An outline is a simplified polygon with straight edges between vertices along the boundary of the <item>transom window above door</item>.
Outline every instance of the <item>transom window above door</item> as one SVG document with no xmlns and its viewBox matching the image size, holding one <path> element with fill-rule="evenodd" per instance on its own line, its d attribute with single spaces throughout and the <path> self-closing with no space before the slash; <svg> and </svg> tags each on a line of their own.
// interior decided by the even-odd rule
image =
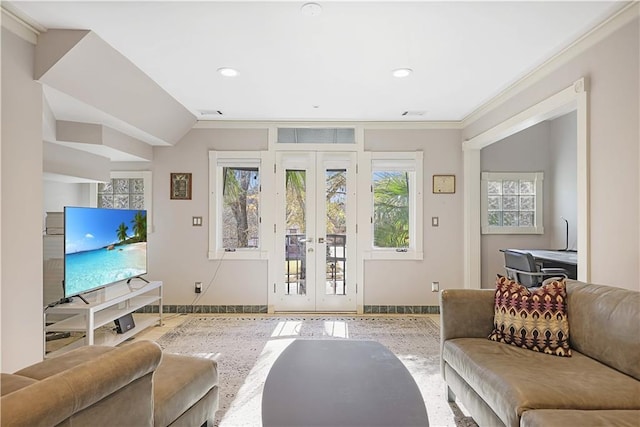
<svg viewBox="0 0 640 427">
<path fill-rule="evenodd" d="M 356 144 L 355 128 L 277 128 L 277 143 L 282 144 Z"/>
</svg>

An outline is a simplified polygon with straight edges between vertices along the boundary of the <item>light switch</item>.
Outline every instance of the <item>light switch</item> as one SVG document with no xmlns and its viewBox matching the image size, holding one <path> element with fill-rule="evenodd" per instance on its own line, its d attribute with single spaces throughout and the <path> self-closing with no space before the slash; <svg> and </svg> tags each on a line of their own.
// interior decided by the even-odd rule
<svg viewBox="0 0 640 427">
<path fill-rule="evenodd" d="M 439 217 L 432 217 L 432 226 L 434 227 L 438 227 L 439 225 Z"/>
<path fill-rule="evenodd" d="M 195 226 L 202 226 L 202 217 L 200 216 L 195 216 L 193 217 L 192 218 L 192 225 Z"/>
</svg>

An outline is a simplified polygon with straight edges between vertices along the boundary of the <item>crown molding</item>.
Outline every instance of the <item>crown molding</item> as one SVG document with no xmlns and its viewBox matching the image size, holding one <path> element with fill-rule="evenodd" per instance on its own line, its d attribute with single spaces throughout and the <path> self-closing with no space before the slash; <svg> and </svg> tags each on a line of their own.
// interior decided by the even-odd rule
<svg viewBox="0 0 640 427">
<path fill-rule="evenodd" d="M 460 121 L 423 121 L 419 122 L 383 121 L 279 121 L 256 121 L 228 120 L 224 121 L 212 120 L 199 120 L 193 127 L 193 129 L 268 129 L 274 127 L 295 127 L 299 128 L 308 127 L 360 127 L 366 130 L 373 129 L 421 130 L 428 129 L 450 129 L 461 130 L 462 126 Z"/>
<path fill-rule="evenodd" d="M 549 75 L 560 67 L 584 52 L 622 27 L 640 16 L 640 3 L 636 1 L 630 1 L 616 13 L 598 25 L 557 54 L 514 83 L 490 100 L 476 109 L 461 121 L 461 127 L 465 128 L 516 95 Z"/>
<path fill-rule="evenodd" d="M 2 4 L 1 9 L 1 17 L 2 27 L 3 27 L 32 44 L 37 44 L 38 36 L 43 32 L 47 30 L 35 23 L 30 23 L 26 20 L 18 16 L 16 12 L 10 10 L 9 4 Z"/>
</svg>

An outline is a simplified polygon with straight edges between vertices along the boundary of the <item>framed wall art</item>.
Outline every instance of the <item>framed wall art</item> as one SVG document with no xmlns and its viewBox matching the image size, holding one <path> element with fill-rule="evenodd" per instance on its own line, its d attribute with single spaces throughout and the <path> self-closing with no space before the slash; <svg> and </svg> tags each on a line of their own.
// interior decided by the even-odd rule
<svg viewBox="0 0 640 427">
<path fill-rule="evenodd" d="M 455 175 L 433 175 L 433 190 L 432 190 L 434 194 L 451 194 L 455 193 Z"/>
<path fill-rule="evenodd" d="M 192 200 L 192 173 L 170 173 L 170 199 L 175 200 Z"/>
</svg>

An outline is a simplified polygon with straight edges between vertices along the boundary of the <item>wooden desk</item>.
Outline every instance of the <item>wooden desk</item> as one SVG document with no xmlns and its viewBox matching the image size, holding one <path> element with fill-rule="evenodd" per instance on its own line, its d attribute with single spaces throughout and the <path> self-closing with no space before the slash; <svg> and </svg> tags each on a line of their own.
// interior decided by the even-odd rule
<svg viewBox="0 0 640 427">
<path fill-rule="evenodd" d="M 577 279 L 577 252 L 571 251 L 548 250 L 532 249 L 508 249 L 513 251 L 525 253 L 530 253 L 541 267 L 546 268 L 565 268 L 569 273 L 569 279 Z"/>
</svg>

